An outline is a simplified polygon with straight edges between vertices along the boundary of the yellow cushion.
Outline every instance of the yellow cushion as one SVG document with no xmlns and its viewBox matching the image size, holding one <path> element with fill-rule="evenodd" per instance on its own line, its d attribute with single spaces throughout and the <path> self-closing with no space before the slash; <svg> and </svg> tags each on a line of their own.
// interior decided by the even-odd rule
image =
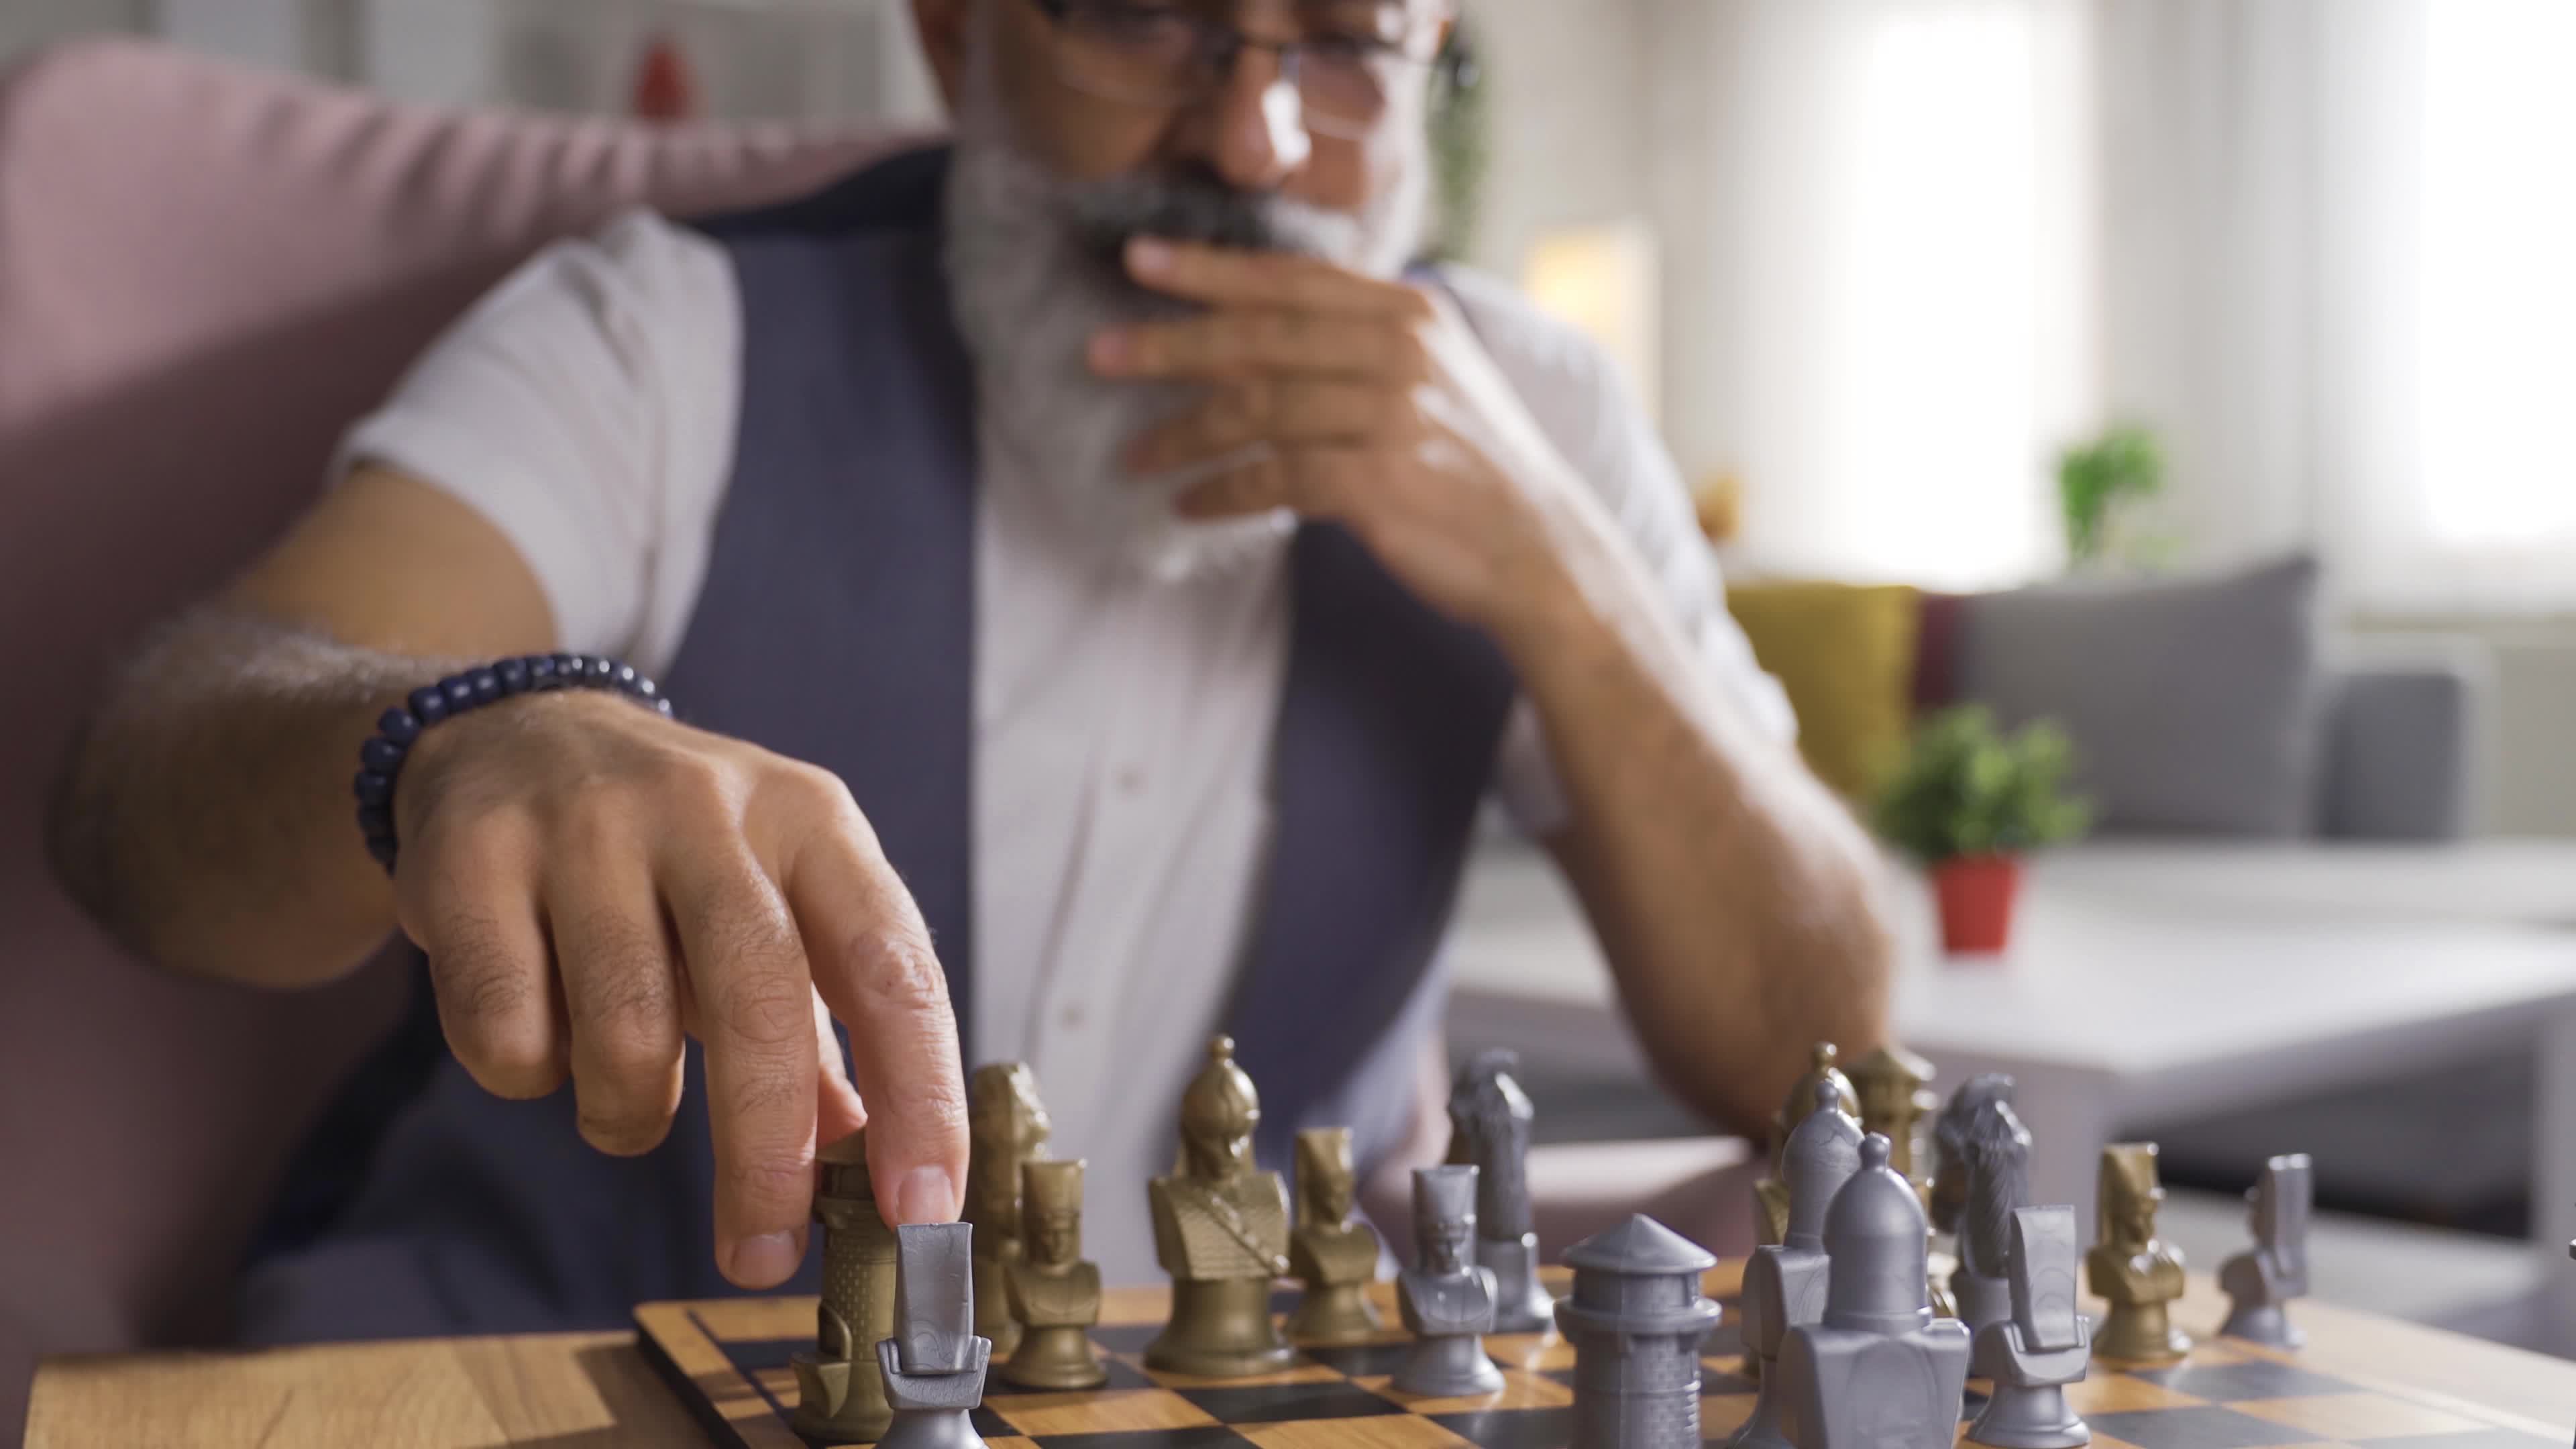
<svg viewBox="0 0 2576 1449">
<path fill-rule="evenodd" d="M 1801 752 L 1818 776 L 1849 799 L 1863 799 L 1900 755 L 1908 734 L 1920 612 L 1917 591 L 1903 586 L 1860 586 L 1826 582 L 1784 581 L 1740 583 L 1728 589 L 1728 606 L 1745 631 L 1762 666 L 1781 681 L 1799 719 Z"/>
</svg>

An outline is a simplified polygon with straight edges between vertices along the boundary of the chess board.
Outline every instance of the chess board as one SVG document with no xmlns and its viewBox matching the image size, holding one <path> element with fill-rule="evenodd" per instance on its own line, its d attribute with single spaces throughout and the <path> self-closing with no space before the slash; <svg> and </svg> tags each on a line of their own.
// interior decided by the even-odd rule
<svg viewBox="0 0 2576 1449">
<path fill-rule="evenodd" d="M 1400 1329 L 1361 1347 L 1307 1350 L 1298 1366 L 1256 1379 L 1216 1381 L 1145 1370 L 1141 1353 L 1160 1328 L 1161 1293 L 1113 1292 L 1094 1336 L 1108 1362 L 1109 1385 L 1081 1393 L 1022 1393 L 993 1378 L 974 1421 L 994 1449 L 1437 1449 L 1560 1449 L 1570 1443 L 1573 1349 L 1554 1335 L 1489 1336 L 1486 1344 L 1507 1381 L 1501 1394 L 1470 1400 L 1425 1400 L 1399 1393 L 1388 1382 L 1408 1349 Z M 2566 1434 L 2434 1394 L 2349 1380 L 2302 1365 L 2297 1357 L 2223 1339 L 2202 1345 L 2179 1367 L 2120 1371 L 2101 1364 L 2068 1393 L 2103 1449 L 2563 1449 Z M 639 1344 L 723 1449 L 840 1449 L 829 1441 L 805 1439 L 789 1427 L 798 1394 L 788 1358 L 813 1346 L 814 1300 L 781 1298 L 648 1305 L 638 1310 Z M 1703 1434 L 1721 1441 L 1750 1413 L 1756 1386 L 1742 1375 L 1732 1268 L 1712 1272 L 1707 1289 L 1728 1311 L 1704 1349 Z M 1984 1400 L 1973 1383 L 1963 1410 L 1962 1431 Z M 1294 1298 L 1283 1292 L 1273 1306 L 1285 1314 Z"/>
</svg>

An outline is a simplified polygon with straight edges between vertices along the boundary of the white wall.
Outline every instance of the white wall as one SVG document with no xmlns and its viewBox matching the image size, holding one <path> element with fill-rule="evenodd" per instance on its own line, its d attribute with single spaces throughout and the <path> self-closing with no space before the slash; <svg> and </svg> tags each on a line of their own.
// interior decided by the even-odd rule
<svg viewBox="0 0 2576 1449">
<path fill-rule="evenodd" d="M 144 28 L 146 0 L 0 0 L 0 65 L 41 44 L 79 34 Z"/>
</svg>

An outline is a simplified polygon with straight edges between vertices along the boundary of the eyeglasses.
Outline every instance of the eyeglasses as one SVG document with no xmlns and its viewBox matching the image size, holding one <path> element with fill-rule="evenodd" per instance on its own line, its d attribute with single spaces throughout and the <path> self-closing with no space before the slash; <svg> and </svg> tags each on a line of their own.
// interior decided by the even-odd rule
<svg viewBox="0 0 2576 1449">
<path fill-rule="evenodd" d="M 1351 4 L 1335 7 L 1360 18 L 1318 17 L 1301 39 L 1289 41 L 1258 40 L 1202 9 L 1163 0 L 1032 0 L 1056 28 L 1055 60 L 1059 78 L 1076 90 L 1107 100 L 1156 107 L 1189 105 L 1218 91 L 1245 50 L 1268 50 L 1278 57 L 1282 75 L 1294 83 L 1310 130 L 1352 139 L 1364 138 L 1386 110 L 1388 96 L 1412 74 L 1426 69 L 1434 61 L 1440 30 L 1408 6 Z"/>
</svg>

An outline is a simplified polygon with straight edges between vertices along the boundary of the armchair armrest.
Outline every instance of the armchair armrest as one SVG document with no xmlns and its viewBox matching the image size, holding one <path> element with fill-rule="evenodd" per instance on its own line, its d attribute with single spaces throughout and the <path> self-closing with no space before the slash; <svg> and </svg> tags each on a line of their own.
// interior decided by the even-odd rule
<svg viewBox="0 0 2576 1449">
<path fill-rule="evenodd" d="M 2319 833 L 2329 838 L 2389 841 L 2442 841 L 2460 838 L 2477 830 L 2486 778 L 2495 684 L 2495 661 L 2485 645 L 2464 636 L 2383 636 L 2346 644 L 2328 681 L 2323 716 L 2317 820 Z"/>
</svg>

